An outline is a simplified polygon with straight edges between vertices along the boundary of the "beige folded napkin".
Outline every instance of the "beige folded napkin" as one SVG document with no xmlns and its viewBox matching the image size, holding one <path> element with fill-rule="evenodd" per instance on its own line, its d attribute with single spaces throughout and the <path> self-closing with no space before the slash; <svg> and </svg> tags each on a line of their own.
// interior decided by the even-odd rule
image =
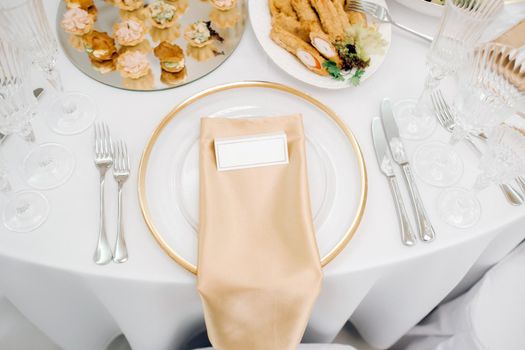
<svg viewBox="0 0 525 350">
<path fill-rule="evenodd" d="M 301 115 L 281 117 L 229 119 L 223 118 L 205 118 L 201 120 L 200 151 L 200 218 L 197 285 L 202 301 L 209 338 L 216 349 L 225 350 L 294 350 L 301 340 L 313 306 L 321 287 L 322 274 L 311 215 L 306 166 L 303 125 Z M 219 172 L 216 165 L 213 139 L 271 133 L 285 132 L 288 140 L 289 164 Z"/>
<path fill-rule="evenodd" d="M 518 48 L 525 45 L 525 19 L 524 19 L 518 23 L 505 32 L 493 41 L 502 44 L 516 48 Z"/>
</svg>

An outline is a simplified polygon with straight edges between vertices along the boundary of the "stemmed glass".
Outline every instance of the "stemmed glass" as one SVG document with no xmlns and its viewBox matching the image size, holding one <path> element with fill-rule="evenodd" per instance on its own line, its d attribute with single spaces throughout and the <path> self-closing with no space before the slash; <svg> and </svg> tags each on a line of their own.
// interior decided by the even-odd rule
<svg viewBox="0 0 525 350">
<path fill-rule="evenodd" d="M 482 45 L 469 55 L 468 63 L 458 77 L 459 92 L 453 105 L 455 126 L 452 133 L 451 144 L 465 138 L 470 135 L 480 135 L 489 133 L 492 128 L 502 123 L 516 112 L 525 108 L 525 86 L 523 82 L 525 74 L 525 49 L 519 50 L 504 45 L 491 43 Z"/>
<path fill-rule="evenodd" d="M 0 3 L 0 27 L 4 33 L 14 44 L 22 46 L 32 57 L 34 62 L 45 74 L 47 79 L 56 89 L 59 93 L 59 97 L 51 105 L 47 111 L 47 121 L 51 129 L 57 133 L 67 135 L 76 134 L 86 130 L 93 122 L 97 114 L 97 110 L 93 101 L 86 95 L 76 92 L 65 93 L 60 77 L 56 69 L 56 61 L 58 53 L 58 46 L 46 16 L 42 0 L 11 0 Z"/>
<path fill-rule="evenodd" d="M 519 131 L 507 125 L 501 125 L 494 128 L 490 133 L 488 139 L 487 148 L 481 159 L 479 166 L 481 172 L 477 178 L 472 191 L 459 188 L 452 188 L 443 192 L 438 199 L 438 210 L 440 215 L 447 223 L 460 228 L 466 228 L 475 224 L 479 219 L 481 212 L 481 207 L 477 197 L 477 193 L 491 184 L 496 185 L 503 183 L 511 182 L 515 177 L 521 174 L 525 171 L 525 136 Z"/>
<path fill-rule="evenodd" d="M 433 41 L 427 57 L 428 72 L 425 82 L 424 89 L 418 100 L 409 99 L 398 101 L 393 108 L 402 138 L 417 140 L 426 138 L 434 131 L 436 123 L 430 99 L 430 94 L 438 86 L 440 81 L 446 77 L 455 74 L 464 64 L 468 54 L 478 42 L 484 31 L 503 6 L 503 0 L 446 0 L 445 11 L 440 24 L 439 30 Z"/>
<path fill-rule="evenodd" d="M 32 96 L 28 82 L 30 78 L 30 63 L 25 56 L 20 54 L 18 50 L 0 39 L 0 132 L 6 135 L 20 133 L 24 134 L 32 115 L 35 102 Z M 26 232 L 36 229 L 46 220 L 49 210 L 47 199 L 40 193 L 35 191 L 21 191 L 11 196 L 3 208 L 2 217 L 5 226 L 12 231 L 21 232 Z M 8 193 L 11 189 L 7 176 L 6 167 L 2 163 L 0 171 L 1 192 Z"/>
</svg>

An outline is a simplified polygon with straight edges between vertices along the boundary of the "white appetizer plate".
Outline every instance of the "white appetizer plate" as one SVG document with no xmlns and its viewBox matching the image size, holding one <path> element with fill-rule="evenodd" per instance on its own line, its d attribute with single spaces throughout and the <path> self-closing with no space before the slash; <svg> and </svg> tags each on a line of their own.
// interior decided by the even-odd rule
<svg viewBox="0 0 525 350">
<path fill-rule="evenodd" d="M 272 41 L 270 37 L 271 27 L 271 17 L 268 0 L 249 0 L 249 11 L 250 21 L 256 36 L 260 44 L 271 59 L 284 71 L 297 79 L 314 86 L 330 89 L 342 89 L 354 86 L 348 81 L 338 81 L 326 76 L 320 76 L 310 71 L 291 54 Z M 371 55 L 371 64 L 366 70 L 360 81 L 363 82 L 378 70 L 385 58 L 387 52 L 390 46 L 391 38 L 391 24 L 380 24 L 379 31 L 387 42 L 387 46 L 383 55 Z M 368 0 L 374 2 L 387 7 L 385 0 Z"/>
<path fill-rule="evenodd" d="M 220 117 L 243 118 L 262 116 L 279 116 L 299 113 L 303 115 L 306 139 L 307 165 L 313 218 L 317 233 L 319 251 L 325 264 L 335 257 L 349 241 L 359 224 L 365 205 L 367 188 L 365 164 L 357 142 L 348 128 L 331 110 L 309 96 L 289 87 L 273 83 L 255 82 L 239 82 L 220 86 L 203 92 L 187 100 L 173 110 L 158 126 L 145 149 L 139 170 L 139 192 L 142 211 L 150 230 L 161 246 L 171 257 L 191 272 L 196 272 L 199 211 L 199 132 L 201 117 Z"/>
</svg>

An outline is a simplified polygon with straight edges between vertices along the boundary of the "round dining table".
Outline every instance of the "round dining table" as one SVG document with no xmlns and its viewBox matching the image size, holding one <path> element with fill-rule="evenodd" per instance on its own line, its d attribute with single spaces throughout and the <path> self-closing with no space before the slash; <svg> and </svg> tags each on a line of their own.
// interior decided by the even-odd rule
<svg viewBox="0 0 525 350">
<path fill-rule="evenodd" d="M 186 98 L 205 89 L 227 82 L 253 80 L 272 81 L 291 86 L 313 96 L 334 110 L 353 131 L 362 149 L 368 170 L 368 196 L 365 213 L 357 232 L 340 255 L 323 269 L 324 282 L 302 342 L 328 343 L 332 341 L 347 322 L 351 322 L 366 342 L 377 348 L 389 348 L 441 302 L 466 290 L 491 266 L 497 262 L 525 238 L 525 206 L 510 206 L 496 185 L 479 192 L 482 211 L 480 222 L 468 229 L 457 229 L 440 220 L 436 207 L 436 198 L 443 191 L 417 179 L 423 200 L 436 232 L 436 239 L 431 243 L 419 242 L 411 248 L 402 244 L 395 210 L 387 182 L 376 162 L 370 130 L 372 118 L 379 116 L 381 99 L 388 97 L 394 100 L 418 96 L 423 86 L 426 73 L 425 61 L 429 46 L 427 42 L 393 27 L 391 45 L 379 70 L 359 86 L 341 90 L 326 90 L 307 85 L 289 76 L 268 57 L 258 43 L 252 28 L 248 25 L 238 48 L 225 63 L 204 78 L 181 87 L 157 92 L 138 92 L 121 90 L 101 84 L 82 74 L 60 51 L 57 64 L 67 91 L 79 91 L 90 96 L 98 106 L 100 119 L 108 124 L 114 137 L 126 140 L 131 157 L 132 173 L 124 189 L 124 214 L 129 261 L 122 264 L 96 265 L 92 259 L 98 232 L 98 173 L 93 162 L 93 130 L 72 136 L 57 135 L 49 129 L 44 119 L 37 115 L 33 123 L 38 143 L 55 142 L 66 146 L 76 158 L 76 168 L 68 182 L 61 187 L 43 192 L 50 204 L 50 216 L 41 227 L 31 233 L 14 233 L 0 225 L 0 299 L 6 299 L 26 318 L 60 348 L 79 350 L 103 350 L 117 335 L 124 334 L 132 348 L 138 350 L 157 350 L 178 349 L 191 337 L 205 328 L 202 306 L 196 287 L 196 278 L 166 255 L 149 232 L 141 213 L 137 190 L 138 167 L 141 154 L 152 131 L 171 109 Z M 387 1 L 393 16 L 398 21 L 428 35 L 434 35 L 440 20 L 406 8 L 394 1 Z M 17 190 L 28 188 L 17 172 L 20 157 L 32 147 L 19 138 L 10 136 L 2 146 L 2 154 L 10 168 L 13 188 Z M 458 186 L 471 187 L 477 173 L 476 157 L 467 146 L 459 144 L 455 148 L 465 162 L 464 174 Z M 525 4 L 515 4 L 505 10 L 491 34 L 501 31 L 525 16 Z M 107 218 L 116 218 L 116 183 L 107 180 L 106 192 Z M 50 23 L 55 24 L 59 1 L 44 1 Z M 449 135 L 438 126 L 430 139 L 446 141 Z M 423 143 L 430 140 L 404 142 L 410 155 Z M 50 87 L 46 85 L 42 103 L 52 95 Z M 114 230 L 110 229 L 110 241 L 114 241 Z"/>
</svg>

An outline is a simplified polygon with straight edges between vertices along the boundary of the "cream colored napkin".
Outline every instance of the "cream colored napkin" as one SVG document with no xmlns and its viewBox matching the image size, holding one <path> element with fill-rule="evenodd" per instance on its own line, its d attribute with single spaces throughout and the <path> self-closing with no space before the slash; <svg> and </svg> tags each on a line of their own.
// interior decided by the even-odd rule
<svg viewBox="0 0 525 350">
<path fill-rule="evenodd" d="M 321 287 L 322 274 L 311 215 L 306 166 L 303 124 L 300 114 L 283 117 L 230 119 L 222 118 L 205 118 L 201 120 L 200 151 L 200 218 L 197 286 L 202 300 L 208 333 L 213 346 L 220 350 L 294 350 L 301 340 L 313 306 Z M 289 164 L 218 172 L 216 165 L 214 149 L 214 138 L 221 138 L 273 133 L 285 131 L 288 140 Z"/>
<path fill-rule="evenodd" d="M 525 18 L 493 41 L 495 42 L 516 48 L 518 48 L 525 45 Z"/>
</svg>

